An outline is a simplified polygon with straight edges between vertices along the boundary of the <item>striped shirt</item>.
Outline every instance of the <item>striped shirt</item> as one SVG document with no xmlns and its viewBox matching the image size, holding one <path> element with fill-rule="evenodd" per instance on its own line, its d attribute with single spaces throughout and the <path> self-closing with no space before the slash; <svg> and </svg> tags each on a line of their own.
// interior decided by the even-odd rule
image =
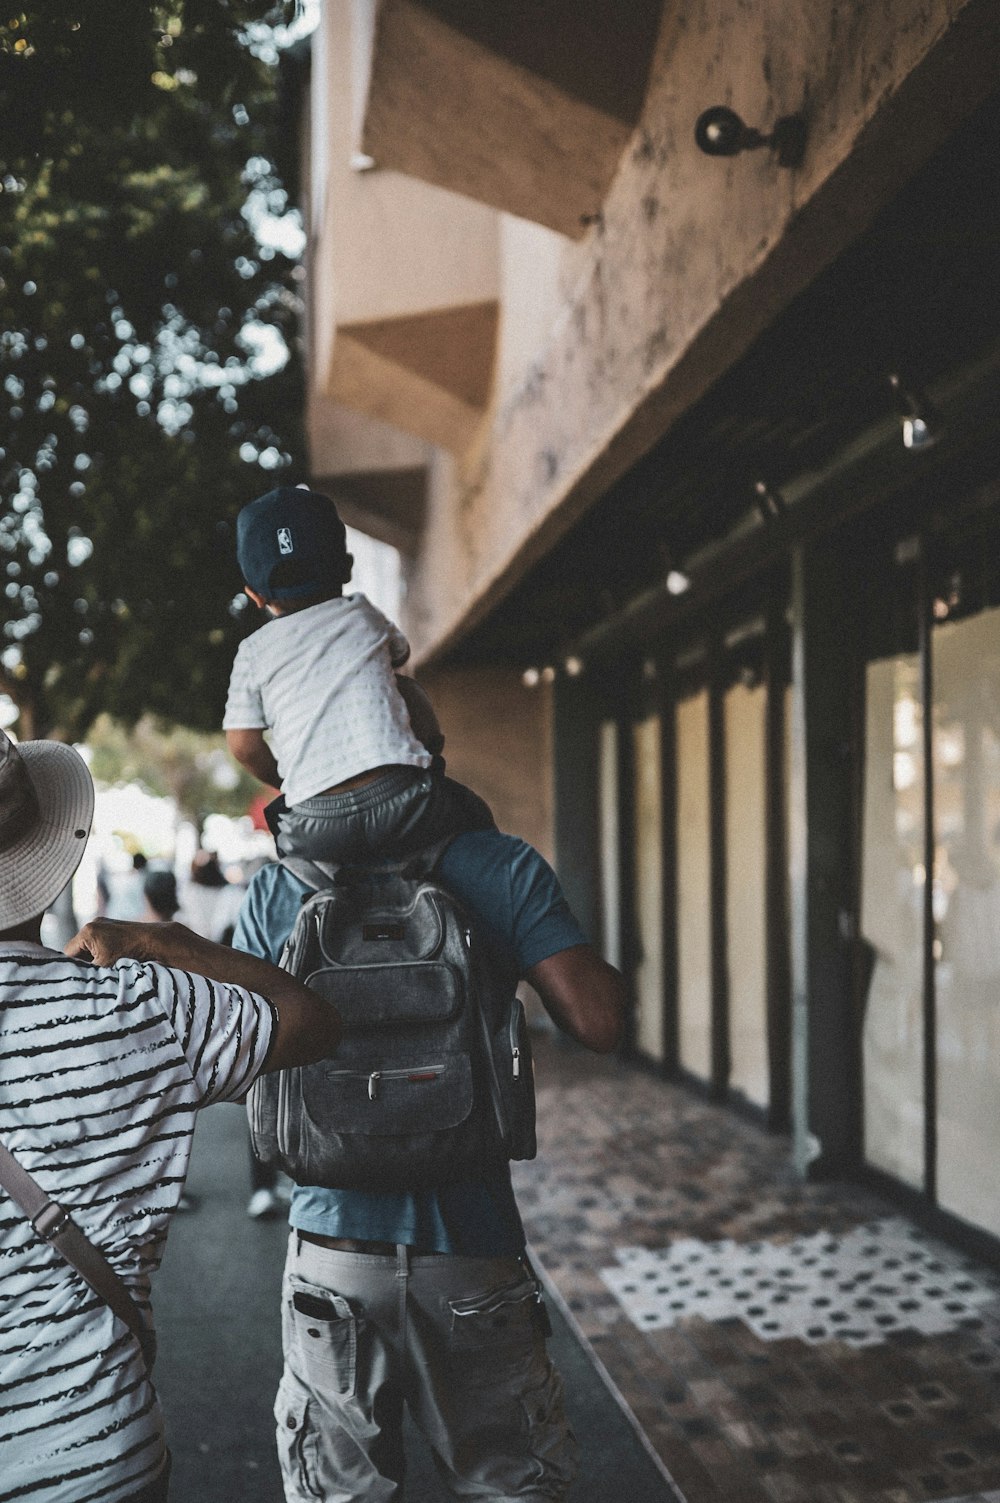
<svg viewBox="0 0 1000 1503">
<path fill-rule="evenodd" d="M 240 644 L 233 666 L 223 724 L 224 729 L 269 729 L 286 803 L 291 807 L 363 772 L 388 764 L 429 768 L 433 758 L 413 733 L 407 707 L 396 685 L 393 669 L 402 666 L 410 653 L 406 637 L 362 593 L 330 600 L 272 619 Z"/>
<path fill-rule="evenodd" d="M 17 943 L 0 946 L 0 1136 L 21 1164 L 62 1205 L 104 1254 L 150 1319 L 149 1280 L 159 1261 L 188 1167 L 196 1110 L 212 1102 L 239 1098 L 261 1071 L 274 1022 L 270 1004 L 255 994 L 156 964 L 122 961 L 107 969 L 67 958 L 35 944 Z M 0 1190 L 0 1503 L 121 1503 L 156 1477 L 165 1460 L 162 1417 L 136 1339 L 55 1250 L 38 1237 L 15 1204 Z"/>
</svg>

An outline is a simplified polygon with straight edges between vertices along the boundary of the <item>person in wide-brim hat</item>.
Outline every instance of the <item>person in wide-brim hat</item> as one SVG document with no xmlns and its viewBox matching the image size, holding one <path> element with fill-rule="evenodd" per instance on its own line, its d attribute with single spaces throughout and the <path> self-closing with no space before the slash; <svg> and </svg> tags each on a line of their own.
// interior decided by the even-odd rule
<svg viewBox="0 0 1000 1503">
<path fill-rule="evenodd" d="M 70 746 L 50 741 L 27 741 L 17 745 L 0 731 L 0 934 L 16 929 L 43 914 L 70 881 L 82 859 L 94 814 L 94 785 L 84 759 Z"/>
<path fill-rule="evenodd" d="M 42 916 L 73 876 L 85 848 L 94 810 L 94 788 L 84 759 L 69 746 L 48 742 L 14 742 L 0 731 L 0 1146 L 0 1365 L 6 1387 L 28 1398 L 5 1406 L 0 1432 L 0 1496 L 44 1503 L 167 1503 L 170 1467 L 162 1416 L 150 1378 L 154 1334 L 149 1282 L 182 1199 L 197 1111 L 217 1101 L 242 1100 L 264 1070 L 316 1063 L 337 1051 L 341 1027 L 336 1008 L 270 962 L 206 940 L 177 923 L 92 920 L 60 951 L 41 943 Z"/>
</svg>

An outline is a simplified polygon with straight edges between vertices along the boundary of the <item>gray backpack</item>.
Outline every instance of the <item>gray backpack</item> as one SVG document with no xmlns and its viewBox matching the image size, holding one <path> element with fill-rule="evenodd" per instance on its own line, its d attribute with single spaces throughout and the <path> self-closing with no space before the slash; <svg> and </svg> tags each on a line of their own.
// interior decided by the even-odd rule
<svg viewBox="0 0 1000 1503">
<path fill-rule="evenodd" d="M 477 935 L 477 923 L 450 893 L 430 876 L 427 858 L 405 867 L 334 869 L 288 857 L 283 864 L 318 891 L 306 898 L 279 963 L 337 1006 L 344 1023 L 338 1054 L 317 1064 L 261 1076 L 248 1095 L 248 1109 L 255 1155 L 303 1185 L 371 1190 L 418 1190 L 485 1177 L 510 1159 L 533 1158 L 536 1150 L 533 1070 L 524 1010 L 510 983 Z"/>
</svg>

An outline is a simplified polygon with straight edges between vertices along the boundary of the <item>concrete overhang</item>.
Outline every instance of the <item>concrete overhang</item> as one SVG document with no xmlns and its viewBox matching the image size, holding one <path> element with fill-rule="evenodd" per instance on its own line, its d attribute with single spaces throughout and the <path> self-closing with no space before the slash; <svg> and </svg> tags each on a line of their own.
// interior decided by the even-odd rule
<svg viewBox="0 0 1000 1503">
<path fill-rule="evenodd" d="M 310 238 L 311 377 L 315 396 L 344 406 L 454 452 L 464 451 L 474 437 L 488 404 L 495 361 L 499 287 L 499 215 L 483 205 L 393 171 L 371 166 L 358 152 L 359 111 L 367 80 L 366 69 L 374 12 L 367 0 L 331 0 L 323 6 L 315 41 L 312 80 Z"/>
<path fill-rule="evenodd" d="M 621 7 L 599 0 L 392 0 L 378 5 L 362 139 L 364 151 L 379 163 L 578 238 L 598 217 L 621 156 L 640 117 L 663 9 L 663 0 L 633 0 Z"/>
<path fill-rule="evenodd" d="M 428 472 L 433 453 L 432 445 L 327 399 L 313 397 L 307 406 L 306 423 L 309 448 L 311 485 L 334 498 L 344 522 L 411 557 L 416 553 L 425 519 Z"/>
</svg>

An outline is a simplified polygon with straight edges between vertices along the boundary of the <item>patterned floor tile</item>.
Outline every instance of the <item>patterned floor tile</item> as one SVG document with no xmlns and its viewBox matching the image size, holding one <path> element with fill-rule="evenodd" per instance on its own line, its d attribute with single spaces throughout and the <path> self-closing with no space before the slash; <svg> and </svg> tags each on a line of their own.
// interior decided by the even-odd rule
<svg viewBox="0 0 1000 1503">
<path fill-rule="evenodd" d="M 888 1203 L 853 1184 L 803 1183 L 790 1171 L 788 1142 L 655 1077 L 542 1039 L 537 1048 L 540 1157 L 516 1168 L 515 1183 L 533 1253 L 689 1503 L 981 1503 L 1000 1503 L 1000 1283 L 995 1274 L 918 1231 Z"/>
<path fill-rule="evenodd" d="M 978 1329 L 980 1307 L 997 1302 L 1000 1280 L 898 1217 L 873 1221 L 834 1237 L 822 1232 L 785 1242 L 712 1242 L 680 1237 L 666 1249 L 615 1248 L 619 1267 L 601 1269 L 601 1276 L 635 1326 L 648 1330 L 671 1326 L 692 1315 L 714 1322 L 736 1317 L 764 1342 L 794 1337 L 812 1344 L 836 1340 L 857 1348 L 885 1342 L 891 1330 L 912 1329 L 929 1336 L 964 1328 Z"/>
</svg>

